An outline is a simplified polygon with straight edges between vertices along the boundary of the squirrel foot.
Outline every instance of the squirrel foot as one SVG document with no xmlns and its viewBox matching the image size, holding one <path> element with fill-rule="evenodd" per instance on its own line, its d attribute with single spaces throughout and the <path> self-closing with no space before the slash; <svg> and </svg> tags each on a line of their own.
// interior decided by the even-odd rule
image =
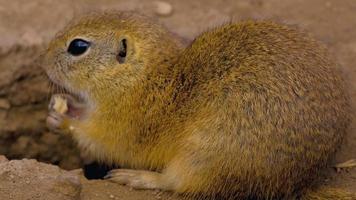
<svg viewBox="0 0 356 200">
<path fill-rule="evenodd" d="M 120 169 L 115 169 L 108 172 L 108 173 L 104 178 L 116 183 L 129 186 L 135 189 L 162 189 L 162 187 L 160 187 L 160 181 L 162 174 L 160 173 L 149 171 L 140 170 Z"/>
<path fill-rule="evenodd" d="M 67 100 L 64 98 L 62 94 L 56 94 L 52 96 L 48 107 L 49 111 L 46 121 L 49 128 L 50 129 L 54 131 L 63 130 L 65 129 L 67 118 L 65 114 L 68 110 Z"/>
<path fill-rule="evenodd" d="M 334 167 L 338 173 L 340 171 L 343 169 L 352 168 L 356 167 L 356 159 L 352 159 L 350 160 L 349 160 L 345 162 L 340 163 L 335 165 Z"/>
</svg>

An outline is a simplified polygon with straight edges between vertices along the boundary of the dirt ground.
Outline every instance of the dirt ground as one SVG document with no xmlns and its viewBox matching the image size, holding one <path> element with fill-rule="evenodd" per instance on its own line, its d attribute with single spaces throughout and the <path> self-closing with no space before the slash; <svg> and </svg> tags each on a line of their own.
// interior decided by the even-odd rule
<svg viewBox="0 0 356 200">
<path fill-rule="evenodd" d="M 18 0 L 12 1 L 0 0 L 0 154 L 4 154 L 10 158 L 35 158 L 42 161 L 57 164 L 66 169 L 72 169 L 82 166 L 82 161 L 79 154 L 70 138 L 49 132 L 46 128 L 44 122 L 48 100 L 48 85 L 44 75 L 35 59 L 53 35 L 64 26 L 67 21 L 83 12 L 94 10 L 114 9 L 121 10 L 134 10 L 155 17 L 170 30 L 185 38 L 191 40 L 200 33 L 227 22 L 248 19 L 269 19 L 295 26 L 312 33 L 319 40 L 326 44 L 334 55 L 348 80 L 349 88 L 352 98 L 353 112 L 353 120 L 349 133 L 335 159 L 334 163 L 343 162 L 356 157 L 356 24 L 356 0 L 296 0 L 292 1 L 276 0 L 165 0 L 173 7 L 173 12 L 167 16 L 158 15 L 154 1 L 148 0 L 106 0 L 102 1 L 88 0 L 71 1 L 67 0 L 61 1 L 49 0 L 35 1 Z M 356 169 L 351 169 L 337 174 L 331 167 L 324 179 L 325 183 L 344 188 L 356 193 Z M 110 199 L 110 188 L 115 189 L 114 185 L 98 180 L 87 183 L 82 190 L 82 199 Z M 130 199 L 144 199 L 148 196 L 152 196 L 151 192 L 130 193 Z M 120 196 L 121 189 L 113 192 Z M 159 198 L 154 194 L 152 198 Z"/>
</svg>

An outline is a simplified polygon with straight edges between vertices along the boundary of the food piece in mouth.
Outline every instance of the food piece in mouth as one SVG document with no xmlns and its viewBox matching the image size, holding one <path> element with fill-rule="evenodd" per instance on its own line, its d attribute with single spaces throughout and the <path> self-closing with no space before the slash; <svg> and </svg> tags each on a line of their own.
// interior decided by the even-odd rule
<svg viewBox="0 0 356 200">
<path fill-rule="evenodd" d="M 78 100 L 76 98 L 69 94 L 54 94 L 51 99 L 49 106 L 49 110 L 52 111 L 56 112 L 60 114 L 68 117 L 71 118 L 79 119 L 83 117 L 86 105 L 85 104 L 85 103 Z"/>
<path fill-rule="evenodd" d="M 55 96 L 54 97 L 54 102 L 53 109 L 57 112 L 61 114 L 65 114 L 68 110 L 67 99 L 66 99 L 59 95 Z"/>
</svg>

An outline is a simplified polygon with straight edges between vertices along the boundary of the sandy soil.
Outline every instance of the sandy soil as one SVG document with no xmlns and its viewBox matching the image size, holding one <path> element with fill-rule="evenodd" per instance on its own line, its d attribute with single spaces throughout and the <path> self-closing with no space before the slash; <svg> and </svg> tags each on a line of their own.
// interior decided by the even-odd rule
<svg viewBox="0 0 356 200">
<path fill-rule="evenodd" d="M 348 79 L 351 93 L 354 119 L 348 135 L 336 157 L 334 163 L 342 162 L 356 157 L 356 121 L 354 113 L 356 109 L 356 0 L 345 0 L 341 1 L 333 0 L 298 0 L 294 1 L 272 0 L 223 0 L 219 1 L 209 0 L 166 0 L 173 6 L 173 13 L 169 16 L 159 16 L 155 14 L 155 8 L 152 1 L 136 0 L 127 1 L 119 0 L 107 0 L 101 1 L 87 0 L 58 2 L 49 0 L 39 1 L 27 1 L 23 0 L 13 1 L 0 0 L 0 31 L 2 40 L 0 45 L 0 134 L 7 135 L 0 138 L 0 143 L 3 147 L 5 154 L 11 154 L 9 142 L 18 142 L 18 138 L 25 136 L 30 137 L 29 133 L 37 135 L 35 140 L 24 148 L 23 141 L 13 147 L 14 151 L 22 151 L 12 157 L 32 157 L 49 162 L 59 163 L 66 159 L 67 154 L 73 155 L 71 163 L 61 164 L 70 168 L 81 165 L 76 151 L 71 151 L 72 145 L 64 145 L 69 138 L 62 139 L 63 146 L 57 146 L 53 143 L 47 144 L 41 140 L 44 134 L 49 134 L 45 128 L 43 119 L 45 115 L 46 99 L 42 97 L 46 91 L 41 79 L 38 73 L 32 73 L 38 69 L 35 65 L 32 70 L 18 73 L 25 66 L 32 65 L 32 59 L 54 34 L 58 30 L 72 17 L 84 11 L 102 9 L 136 10 L 155 17 L 172 31 L 186 38 L 191 40 L 200 33 L 223 23 L 251 18 L 256 19 L 270 19 L 284 23 L 297 26 L 311 33 L 328 46 L 335 56 Z M 351 169 L 337 174 L 331 167 L 324 180 L 328 184 L 345 188 L 356 193 L 356 169 Z M 107 194 L 107 187 L 100 185 L 102 181 L 94 181 L 96 194 Z M 145 199 L 147 193 L 133 193 L 132 199 Z M 23 57 L 25 64 L 18 65 L 18 71 L 10 66 Z M 28 90 L 33 96 L 16 95 L 21 90 Z M 36 153 L 28 155 L 29 148 L 37 148 Z M 49 155 L 42 152 L 48 152 L 48 149 L 52 149 L 52 153 Z M 87 199 L 100 199 L 91 197 L 83 197 Z M 35 114 L 27 110 L 36 110 Z M 19 123 L 15 119 L 21 119 Z M 87 191 L 84 187 L 83 191 Z"/>
</svg>

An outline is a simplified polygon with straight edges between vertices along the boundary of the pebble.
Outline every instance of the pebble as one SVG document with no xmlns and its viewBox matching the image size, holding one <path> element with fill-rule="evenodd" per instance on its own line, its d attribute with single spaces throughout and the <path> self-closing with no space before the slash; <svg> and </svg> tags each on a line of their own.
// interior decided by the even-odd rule
<svg viewBox="0 0 356 200">
<path fill-rule="evenodd" d="M 0 99 L 0 109 L 6 109 L 6 110 L 10 108 L 11 107 L 10 102 L 6 99 L 2 99 L 4 98 Z"/>
<path fill-rule="evenodd" d="M 8 160 L 5 156 L 1 155 L 0 156 L 0 163 L 3 162 L 7 162 Z"/>
<path fill-rule="evenodd" d="M 155 8 L 155 13 L 160 16 L 170 16 L 173 12 L 173 8 L 171 4 L 167 2 L 163 1 L 156 1 L 154 2 Z"/>
</svg>

